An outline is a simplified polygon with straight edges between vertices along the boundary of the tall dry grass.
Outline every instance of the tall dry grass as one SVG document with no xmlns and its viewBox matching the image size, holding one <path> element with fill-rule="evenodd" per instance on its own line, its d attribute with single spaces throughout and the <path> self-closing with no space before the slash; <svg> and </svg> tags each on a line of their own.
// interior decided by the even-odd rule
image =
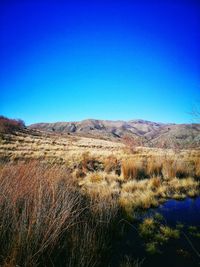
<svg viewBox="0 0 200 267">
<path fill-rule="evenodd" d="M 175 177 L 180 178 L 193 177 L 195 176 L 194 163 L 190 162 L 183 161 L 174 159 L 166 159 L 165 161 L 164 159 L 162 171 L 163 177 L 169 178 L 173 178 Z"/>
<path fill-rule="evenodd" d="M 118 175 L 122 174 L 121 173 L 120 163 L 118 159 L 113 155 L 111 155 L 107 157 L 104 161 L 104 168 L 105 172 L 110 173 L 110 172 L 114 172 Z"/>
<path fill-rule="evenodd" d="M 153 157 L 149 159 L 148 158 L 147 165 L 147 173 L 150 177 L 153 176 L 160 176 L 162 175 L 163 161 L 157 157 Z"/>
<path fill-rule="evenodd" d="M 99 203 L 97 199 L 89 200 L 78 191 L 67 169 L 63 166 L 59 166 L 39 163 L 35 162 L 0 165 L 0 265 L 4 266 L 100 266 L 105 261 L 111 236 L 111 232 L 117 212 L 116 206 L 112 205 L 108 209 L 105 204 Z"/>
<path fill-rule="evenodd" d="M 198 158 L 194 160 L 195 172 L 196 177 L 199 178 L 200 178 L 200 158 Z"/>
<path fill-rule="evenodd" d="M 121 165 L 121 171 L 122 175 L 125 180 L 149 178 L 155 176 L 155 177 L 159 176 L 167 179 L 171 179 L 177 177 L 177 178 L 196 177 L 200 177 L 200 163 L 199 159 L 193 160 L 195 161 L 189 160 L 185 161 L 180 159 L 165 157 L 166 158 L 151 157 L 147 159 L 140 159 L 136 157 L 130 157 L 130 158 L 122 160 Z"/>
<path fill-rule="evenodd" d="M 134 179 L 138 179 L 143 178 L 147 175 L 146 172 L 146 168 L 145 163 L 141 161 L 137 161 L 131 158 L 129 159 L 123 160 L 121 165 L 121 169 L 122 175 L 123 176 L 125 180 Z"/>
</svg>

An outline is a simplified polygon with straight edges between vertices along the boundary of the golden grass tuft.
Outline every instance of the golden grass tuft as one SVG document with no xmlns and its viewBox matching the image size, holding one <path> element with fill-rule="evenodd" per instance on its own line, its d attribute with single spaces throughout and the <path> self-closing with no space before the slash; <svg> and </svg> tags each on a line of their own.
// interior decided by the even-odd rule
<svg viewBox="0 0 200 267">
<path fill-rule="evenodd" d="M 154 190 L 155 188 L 155 190 L 161 186 L 161 177 L 152 177 L 150 180 L 150 185 Z"/>
<path fill-rule="evenodd" d="M 179 178 L 183 178 L 191 176 L 194 176 L 194 168 L 192 164 L 188 162 L 179 160 L 171 159 L 167 159 L 163 162 L 163 166 L 162 173 L 165 178 L 167 178 L 171 179 L 176 177 Z"/>
<path fill-rule="evenodd" d="M 161 159 L 153 157 L 153 158 L 148 159 L 147 164 L 147 173 L 150 177 L 155 175 L 156 176 L 162 175 L 162 173 L 163 163 Z"/>
<path fill-rule="evenodd" d="M 104 168 L 105 172 L 109 172 L 108 173 L 115 171 L 115 173 L 118 169 L 119 163 L 117 159 L 114 155 L 109 155 L 104 161 Z"/>
<path fill-rule="evenodd" d="M 104 181 L 104 177 L 101 172 L 93 172 L 95 173 L 90 173 L 88 178 L 91 182 L 92 183 L 96 183 L 97 181 L 97 183 L 102 181 L 103 179 Z"/>
<path fill-rule="evenodd" d="M 198 158 L 194 160 L 195 169 L 195 173 L 196 177 L 200 178 L 200 158 Z"/>
<path fill-rule="evenodd" d="M 146 174 L 146 170 L 144 162 L 140 161 L 136 161 L 132 158 L 128 159 L 126 159 L 122 161 L 122 167 L 121 165 L 122 171 L 122 176 L 123 176 L 125 180 L 134 179 L 136 179 L 145 178 Z"/>
</svg>

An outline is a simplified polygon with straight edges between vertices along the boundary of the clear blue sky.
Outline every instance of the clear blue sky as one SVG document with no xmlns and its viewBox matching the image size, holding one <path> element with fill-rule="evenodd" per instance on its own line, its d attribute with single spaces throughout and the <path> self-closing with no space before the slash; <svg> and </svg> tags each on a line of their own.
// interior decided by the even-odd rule
<svg viewBox="0 0 200 267">
<path fill-rule="evenodd" d="M 1 0 L 0 6 L 0 114 L 10 117 L 24 119 L 27 124 L 37 122 L 74 121 L 88 118 L 107 119 L 122 119 L 126 120 L 139 118 L 155 121 L 184 123 L 192 121 L 189 113 L 200 96 L 200 2 L 192 0 L 128 1 L 129 0 L 106 1 L 102 0 L 80 1 L 73 0 L 69 1 Z"/>
</svg>

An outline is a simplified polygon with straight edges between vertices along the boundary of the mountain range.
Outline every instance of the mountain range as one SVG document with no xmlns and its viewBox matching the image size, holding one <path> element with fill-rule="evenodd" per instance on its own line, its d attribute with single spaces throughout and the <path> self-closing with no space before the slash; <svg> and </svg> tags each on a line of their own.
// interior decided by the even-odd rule
<svg viewBox="0 0 200 267">
<path fill-rule="evenodd" d="M 200 124 L 189 124 L 159 123 L 143 120 L 135 120 L 125 121 L 119 120 L 115 121 L 107 120 L 102 120 L 88 119 L 77 122 L 66 122 L 44 123 L 39 123 L 33 124 L 29 126 L 30 129 L 34 129 L 51 132 L 71 134 L 76 135 L 102 139 L 109 140 L 113 140 L 120 141 L 124 138 L 128 136 L 130 138 L 137 140 L 138 144 L 141 143 L 148 146 L 166 147 L 195 148 L 200 148 Z"/>
</svg>

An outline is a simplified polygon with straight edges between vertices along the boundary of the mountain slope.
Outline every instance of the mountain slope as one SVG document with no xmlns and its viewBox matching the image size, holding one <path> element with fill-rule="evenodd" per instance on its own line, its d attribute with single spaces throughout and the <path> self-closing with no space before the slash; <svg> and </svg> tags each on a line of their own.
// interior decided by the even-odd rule
<svg viewBox="0 0 200 267">
<path fill-rule="evenodd" d="M 117 121 L 99 120 L 89 119 L 78 122 L 67 122 L 45 123 L 39 123 L 30 125 L 29 128 L 41 130 L 50 132 L 67 133 L 76 135 L 93 137 L 98 138 L 113 140 L 120 140 L 125 136 L 129 136 L 135 138 L 142 141 L 146 145 L 152 146 L 173 147 L 181 147 L 185 148 L 190 147 L 200 147 L 200 124 L 168 124 L 152 122 L 143 120 Z"/>
</svg>

